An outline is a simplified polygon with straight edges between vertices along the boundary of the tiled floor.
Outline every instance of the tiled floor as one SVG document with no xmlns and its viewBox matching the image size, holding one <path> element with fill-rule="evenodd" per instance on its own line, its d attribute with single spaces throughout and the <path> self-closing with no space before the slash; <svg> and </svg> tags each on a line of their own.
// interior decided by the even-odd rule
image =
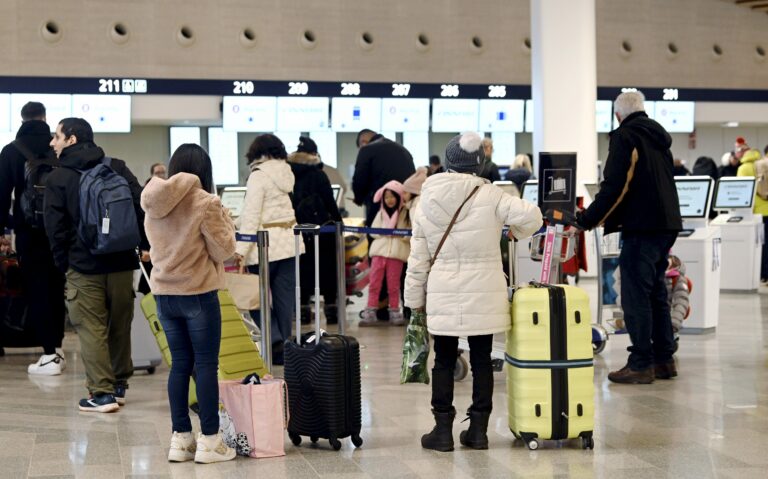
<svg viewBox="0 0 768 479">
<path fill-rule="evenodd" d="M 768 478 L 768 364 L 765 311 L 768 306 L 768 295 L 721 295 L 720 325 L 716 334 L 701 336 L 682 336 L 679 356 L 681 376 L 673 381 L 660 381 L 648 386 L 622 386 L 607 383 L 607 370 L 623 365 L 627 336 L 612 336 L 606 350 L 596 358 L 596 450 L 582 451 L 574 444 L 548 444 L 533 453 L 514 441 L 507 427 L 504 373 L 497 374 L 494 414 L 490 426 L 491 449 L 484 451 L 457 450 L 451 454 L 423 451 L 418 438 L 430 428 L 429 387 L 421 385 L 398 385 L 403 329 L 391 328 L 358 329 L 353 320 L 349 331 L 362 342 L 364 446 L 356 451 L 347 439 L 341 451 L 331 451 L 327 445 L 294 447 L 286 438 L 286 457 L 273 459 L 243 459 L 219 465 L 169 464 L 165 459 L 170 427 L 165 388 L 167 369 L 163 365 L 154 376 L 141 372 L 132 379 L 126 407 L 116 414 L 102 415 L 77 412 L 76 402 L 83 394 L 83 370 L 77 352 L 77 336 L 68 334 L 65 346 L 69 368 L 62 377 L 32 378 L 26 374 L 26 365 L 37 357 L 33 353 L 19 354 L 12 350 L 0 360 L 0 478 L 53 477 L 105 477 L 246 478 L 378 477 L 469 478 L 557 477 L 584 478 Z M 470 379 L 457 384 L 457 410 L 469 406 Z M 466 425 L 455 424 L 455 434 Z"/>
</svg>

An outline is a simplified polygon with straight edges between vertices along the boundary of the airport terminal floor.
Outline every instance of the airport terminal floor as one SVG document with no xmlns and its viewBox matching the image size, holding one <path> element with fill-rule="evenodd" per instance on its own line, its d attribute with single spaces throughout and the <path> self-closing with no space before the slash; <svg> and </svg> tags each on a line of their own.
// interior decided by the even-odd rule
<svg viewBox="0 0 768 479">
<path fill-rule="evenodd" d="M 306 439 L 300 448 L 292 445 L 286 436 L 286 456 L 267 460 L 238 457 L 235 461 L 210 465 L 168 464 L 166 455 L 171 428 L 166 392 L 167 366 L 161 365 L 153 376 L 139 371 L 131 381 L 126 405 L 116 414 L 80 413 L 75 406 L 83 394 L 84 374 L 76 335 L 68 331 L 64 347 L 68 365 L 62 377 L 32 377 L 25 368 L 38 357 L 38 351 L 8 350 L 0 362 L 0 478 L 54 477 L 113 478 L 121 477 L 190 478 L 443 478 L 732 478 L 766 478 L 768 433 L 768 336 L 768 288 L 762 286 L 759 294 L 721 294 L 719 326 L 715 334 L 681 336 L 678 354 L 680 377 L 647 385 L 621 385 L 607 382 L 606 373 L 624 365 L 628 336 L 612 335 L 605 350 L 595 358 L 595 450 L 581 450 L 576 443 L 545 443 L 539 450 L 530 451 L 514 439 L 507 426 L 505 373 L 496 373 L 493 415 L 489 427 L 490 450 L 468 450 L 458 446 L 458 432 L 467 426 L 459 421 L 472 396 L 469 377 L 456 385 L 456 405 L 459 412 L 454 427 L 457 449 L 445 454 L 420 448 L 419 437 L 432 428 L 428 385 L 399 385 L 403 331 L 402 327 L 358 328 L 356 318 L 363 303 L 359 298 L 349 311 L 349 333 L 357 337 L 362 345 L 363 446 L 356 450 L 346 438 L 340 452 L 332 451 L 324 440 L 313 447 Z M 585 279 L 581 284 L 594 295 L 594 280 Z"/>
</svg>

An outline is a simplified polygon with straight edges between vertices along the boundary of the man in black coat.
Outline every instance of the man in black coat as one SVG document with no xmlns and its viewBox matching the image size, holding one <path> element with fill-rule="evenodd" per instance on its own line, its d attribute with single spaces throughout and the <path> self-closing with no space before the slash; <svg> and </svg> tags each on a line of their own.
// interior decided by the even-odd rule
<svg viewBox="0 0 768 479">
<path fill-rule="evenodd" d="M 677 191 L 674 182 L 670 135 L 644 112 L 644 96 L 639 92 L 628 92 L 617 96 L 614 110 L 620 126 L 611 133 L 609 152 L 599 193 L 588 209 L 577 214 L 578 224 L 587 229 L 604 224 L 606 233 L 621 231 L 623 243 L 619 260 L 621 276 L 621 296 L 626 325 L 632 344 L 627 365 L 619 371 L 612 372 L 607 376 L 613 383 L 648 384 L 657 379 L 670 379 L 678 374 L 673 356 L 674 342 L 665 279 L 668 253 L 682 227 Z"/>
<path fill-rule="evenodd" d="M 373 201 L 373 197 L 376 191 L 389 181 L 394 180 L 402 183 L 415 172 L 415 168 L 412 156 L 409 151 L 401 145 L 386 138 L 382 135 L 370 130 L 364 129 L 359 132 L 357 138 L 358 153 L 352 183 L 355 204 L 365 206 L 366 212 L 366 225 L 370 226 L 379 209 L 379 204 Z"/>
<path fill-rule="evenodd" d="M 21 205 L 21 199 L 26 189 L 25 167 L 30 163 L 41 162 L 53 165 L 57 162 L 49 144 L 51 140 L 50 129 L 46 122 L 46 111 L 43 103 L 29 102 L 21 109 L 22 123 L 16 136 L 16 140 L 4 147 L 0 153 L 0 229 L 12 228 L 16 235 L 15 243 L 22 275 L 22 300 L 26 306 L 26 319 L 22 327 L 34 337 L 34 342 L 43 347 L 43 354 L 38 361 L 28 366 L 28 373 L 36 375 L 60 375 L 65 366 L 65 361 L 61 349 L 64 332 L 65 313 L 64 298 L 64 276 L 55 266 L 45 231 L 36 224 L 27 224 Z M 12 193 L 14 197 L 12 222 L 9 216 Z M 10 244 L 4 237 L 0 242 L 10 248 Z M 7 344 L 13 346 L 27 346 L 30 344 Z"/>
<path fill-rule="evenodd" d="M 130 334 L 134 308 L 133 271 L 139 267 L 135 248 L 106 254 L 93 254 L 77 232 L 80 216 L 80 181 L 82 172 L 100 164 L 105 156 L 104 151 L 93 142 L 93 130 L 85 120 L 78 118 L 65 118 L 59 124 L 51 144 L 60 161 L 60 166 L 48 177 L 45 196 L 45 226 L 56 265 L 66 276 L 67 287 L 66 300 L 71 320 L 78 334 L 90 397 L 79 401 L 79 410 L 89 412 L 114 412 L 124 403 L 129 379 L 133 372 Z M 113 158 L 110 165 L 111 169 L 126 180 L 130 188 L 139 228 L 143 239 L 143 213 L 140 206 L 141 186 L 124 162 Z M 109 229 L 109 223 L 102 222 L 102 229 Z"/>
</svg>

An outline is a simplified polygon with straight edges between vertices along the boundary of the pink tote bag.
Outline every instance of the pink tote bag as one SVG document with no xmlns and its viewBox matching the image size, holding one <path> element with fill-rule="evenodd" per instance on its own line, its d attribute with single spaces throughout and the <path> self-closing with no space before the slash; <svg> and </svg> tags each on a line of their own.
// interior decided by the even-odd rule
<svg viewBox="0 0 768 479">
<path fill-rule="evenodd" d="M 262 380 L 260 384 L 243 384 L 237 380 L 229 380 L 219 381 L 219 394 L 223 408 L 220 412 L 220 428 L 226 443 L 241 455 L 257 458 L 285 456 L 284 439 L 288 422 L 287 393 L 285 382 L 281 379 Z"/>
</svg>

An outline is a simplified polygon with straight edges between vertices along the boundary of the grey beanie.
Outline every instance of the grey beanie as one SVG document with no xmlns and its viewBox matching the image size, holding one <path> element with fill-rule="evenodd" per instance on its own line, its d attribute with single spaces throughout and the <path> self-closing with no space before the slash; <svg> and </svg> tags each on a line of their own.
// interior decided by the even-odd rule
<svg viewBox="0 0 768 479">
<path fill-rule="evenodd" d="M 477 132 L 466 132 L 452 138 L 447 145 L 445 155 L 445 163 L 447 169 L 460 173 L 468 173 L 473 174 L 477 173 L 479 167 L 486 157 L 482 145 L 482 138 Z"/>
</svg>

